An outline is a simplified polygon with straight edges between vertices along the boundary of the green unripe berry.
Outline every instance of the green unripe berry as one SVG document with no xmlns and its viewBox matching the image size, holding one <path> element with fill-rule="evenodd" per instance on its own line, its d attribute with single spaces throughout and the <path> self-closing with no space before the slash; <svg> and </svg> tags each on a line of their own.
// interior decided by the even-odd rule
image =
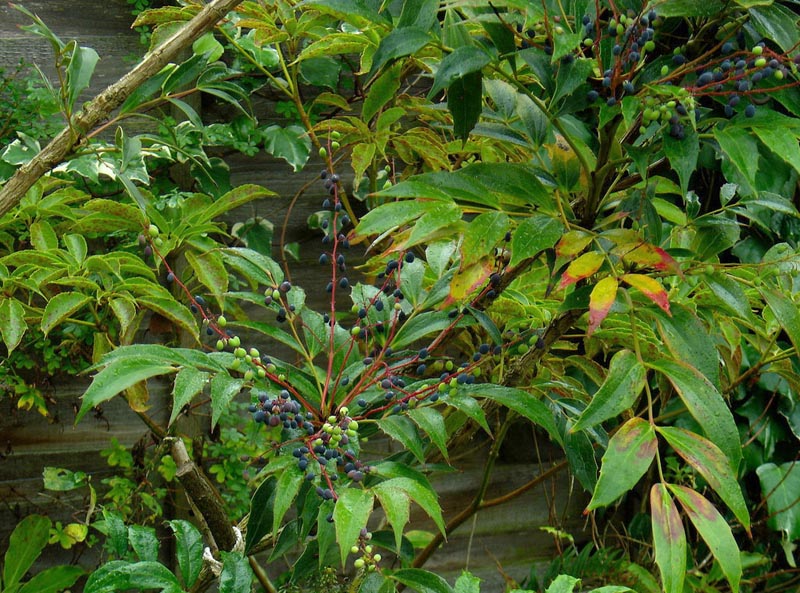
<svg viewBox="0 0 800 593">
<path fill-rule="evenodd" d="M 773 74 L 774 78 L 778 80 L 782 80 L 784 78 L 784 74 L 783 71 L 778 69 L 779 70 L 775 70 Z"/>
<path fill-rule="evenodd" d="M 356 554 L 360 551 L 359 550 L 358 546 L 354 546 L 356 545 L 352 546 L 350 551 L 351 551 L 352 554 Z"/>
<path fill-rule="evenodd" d="M 447 386 L 446 383 L 440 383 L 438 386 L 438 391 L 442 393 L 446 391 L 447 390 Z"/>
<path fill-rule="evenodd" d="M 645 43 L 644 48 L 646 51 L 650 51 L 650 52 L 654 50 L 656 46 L 654 41 L 650 40 Z"/>
<path fill-rule="evenodd" d="M 365 545 L 365 551 L 367 554 L 371 554 L 373 550 L 373 548 L 371 545 L 367 545 L 366 547 Z"/>
<path fill-rule="evenodd" d="M 236 348 L 240 346 L 241 342 L 241 341 L 239 336 L 235 336 L 231 338 L 230 339 L 230 343 L 231 347 Z"/>
<path fill-rule="evenodd" d="M 328 156 L 327 149 L 324 147 L 320 147 L 319 152 L 319 156 L 324 159 Z"/>
<path fill-rule="evenodd" d="M 155 225 L 151 224 L 148 228 L 148 233 L 150 237 L 154 239 L 158 237 L 160 233 L 159 228 Z"/>
<path fill-rule="evenodd" d="M 624 33 L 625 29 L 625 28 L 622 24 L 618 24 L 616 28 L 617 35 L 621 35 Z"/>
<path fill-rule="evenodd" d="M 224 340 L 220 339 L 216 341 L 216 348 L 219 352 L 220 351 L 224 350 L 225 346 Z"/>
<path fill-rule="evenodd" d="M 327 420 L 328 422 L 332 424 L 336 423 L 337 419 L 337 417 L 335 416 L 329 416 Z"/>
<path fill-rule="evenodd" d="M 763 51 L 763 47 L 758 45 L 754 47 L 751 50 L 754 55 L 758 56 L 762 55 Z"/>
<path fill-rule="evenodd" d="M 225 327 L 227 324 L 227 319 L 222 315 L 220 315 L 217 319 L 217 325 L 220 327 Z"/>
<path fill-rule="evenodd" d="M 330 145 L 332 150 L 336 151 L 337 150 L 340 148 L 340 143 L 337 141 L 332 141 Z"/>
<path fill-rule="evenodd" d="M 244 374 L 244 380 L 247 381 L 252 381 L 254 378 L 254 374 L 252 370 L 247 370 Z"/>
<path fill-rule="evenodd" d="M 445 369 L 448 371 L 452 371 L 454 367 L 453 361 L 449 360 L 445 362 Z"/>
<path fill-rule="evenodd" d="M 266 377 L 266 370 L 264 369 L 265 368 L 259 367 L 257 373 L 258 377 L 263 379 L 264 378 Z"/>
<path fill-rule="evenodd" d="M 231 365 L 231 369 L 233 370 L 237 370 L 240 368 L 241 364 L 241 360 L 237 358 L 232 361 Z"/>
<path fill-rule="evenodd" d="M 249 352 L 250 356 L 254 359 L 255 359 L 259 358 L 260 354 L 260 352 L 255 348 L 251 348 Z"/>
<path fill-rule="evenodd" d="M 364 567 L 365 566 L 365 562 L 363 558 L 357 558 L 354 562 L 354 566 L 356 569 L 360 569 Z"/>
<path fill-rule="evenodd" d="M 520 354 L 524 354 L 528 352 L 530 347 L 526 344 L 520 344 L 518 348 L 518 353 Z"/>
<path fill-rule="evenodd" d="M 380 554 L 375 554 L 373 557 L 374 562 L 378 563 L 379 562 L 381 561 L 382 557 Z"/>
<path fill-rule="evenodd" d="M 669 71 L 669 67 L 665 64 L 666 65 L 663 65 L 660 72 L 661 76 L 665 76 L 667 75 Z"/>
<path fill-rule="evenodd" d="M 592 46 L 594 42 L 592 39 L 587 37 L 583 41 L 583 45 L 588 48 Z"/>
<path fill-rule="evenodd" d="M 247 354 L 245 349 L 240 347 L 239 348 L 235 348 L 234 353 L 235 357 L 240 359 L 244 358 Z"/>
<path fill-rule="evenodd" d="M 647 129 L 645 126 L 640 126 L 639 129 L 639 133 L 640 135 L 644 135 L 646 133 Z"/>
<path fill-rule="evenodd" d="M 336 131 L 332 131 L 330 135 L 332 139 L 337 140 L 341 137 L 341 136 L 340 132 Z"/>
<path fill-rule="evenodd" d="M 563 27 L 559 26 L 557 26 L 554 28 L 554 32 L 559 35 L 564 33 L 564 31 Z"/>
<path fill-rule="evenodd" d="M 358 336 L 361 330 L 362 329 L 358 326 L 353 326 L 350 331 L 351 335 L 355 337 L 356 336 Z"/>
<path fill-rule="evenodd" d="M 154 245 L 157 247 L 162 247 L 164 243 L 163 240 L 159 237 L 158 237 L 154 239 Z"/>
<path fill-rule="evenodd" d="M 281 296 L 281 294 L 279 290 L 278 289 L 274 289 L 272 292 L 272 296 L 274 300 L 279 300 Z"/>
<path fill-rule="evenodd" d="M 472 372 L 473 376 L 477 378 L 481 376 L 482 372 L 480 367 L 476 367 Z"/>
<path fill-rule="evenodd" d="M 249 354 L 244 357 L 245 362 L 249 364 L 252 363 L 253 358 L 252 358 Z"/>
<path fill-rule="evenodd" d="M 319 446 L 323 444 L 324 442 L 322 438 L 318 438 L 313 441 L 313 445 L 315 446 Z"/>
<path fill-rule="evenodd" d="M 754 63 L 755 67 L 761 68 L 767 65 L 767 61 L 765 57 L 761 57 L 757 59 L 756 59 Z"/>
<path fill-rule="evenodd" d="M 354 430 L 352 431 L 357 431 L 359 427 L 358 422 L 354 420 L 349 423 L 348 428 Z"/>
</svg>

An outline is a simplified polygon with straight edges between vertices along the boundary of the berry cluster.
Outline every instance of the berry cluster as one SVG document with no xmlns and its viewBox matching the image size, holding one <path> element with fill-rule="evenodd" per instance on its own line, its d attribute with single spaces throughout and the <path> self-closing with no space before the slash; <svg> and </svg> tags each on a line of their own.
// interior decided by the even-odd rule
<svg viewBox="0 0 800 593">
<path fill-rule="evenodd" d="M 351 553 L 360 555 L 354 560 L 354 567 L 358 570 L 364 569 L 368 571 L 374 571 L 378 564 L 382 559 L 381 554 L 373 552 L 373 546 L 369 543 L 373 535 L 365 528 L 361 529 L 357 544 L 351 547 Z"/>
<path fill-rule="evenodd" d="M 281 426 L 288 430 L 304 429 L 309 435 L 314 434 L 314 426 L 311 422 L 313 415 L 305 415 L 301 406 L 298 402 L 291 399 L 290 393 L 286 390 L 281 390 L 277 397 L 271 399 L 266 391 L 255 391 L 253 394 L 257 401 L 250 404 L 249 411 L 253 414 L 253 418 L 256 423 L 263 423 L 270 427 L 276 427 Z"/>
</svg>

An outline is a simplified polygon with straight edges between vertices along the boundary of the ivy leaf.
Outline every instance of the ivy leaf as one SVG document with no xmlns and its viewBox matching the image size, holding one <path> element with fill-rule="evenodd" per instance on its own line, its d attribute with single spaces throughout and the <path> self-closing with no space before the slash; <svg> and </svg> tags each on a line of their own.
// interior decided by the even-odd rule
<svg viewBox="0 0 800 593">
<path fill-rule="evenodd" d="M 546 593 L 573 593 L 575 587 L 579 585 L 581 581 L 577 578 L 566 574 L 560 574 L 555 578 L 547 588 Z"/>
<path fill-rule="evenodd" d="M 564 273 L 559 284 L 559 288 L 563 289 L 597 272 L 604 260 L 603 254 L 594 251 L 583 254 L 572 262 Z"/>
<path fill-rule="evenodd" d="M 738 591 L 742 570 L 740 551 L 729 526 L 725 519 L 707 499 L 697 492 L 684 486 L 671 484 L 667 486 L 680 504 L 715 558 L 729 583 L 732 591 Z"/>
<path fill-rule="evenodd" d="M 700 425 L 708 438 L 717 445 L 726 456 L 732 469 L 735 473 L 742 459 L 742 450 L 738 431 L 732 414 L 725 401 L 719 392 L 709 380 L 696 369 L 685 363 L 666 359 L 662 359 L 647 363 L 650 367 L 666 376 L 675 388 L 689 412 Z"/>
<path fill-rule="evenodd" d="M 301 126 L 291 125 L 284 128 L 277 125 L 271 125 L 263 131 L 264 147 L 271 155 L 284 159 L 292 168 L 294 172 L 300 171 L 308 160 L 311 149 L 311 142 L 306 132 Z"/>
<path fill-rule="evenodd" d="M 618 498 L 633 488 L 650 466 L 657 450 L 657 440 L 652 425 L 640 418 L 634 417 L 623 424 L 610 440 L 602 461 L 600 475 L 591 499 L 586 509 L 588 511 L 611 504 Z"/>
<path fill-rule="evenodd" d="M 616 278 L 609 276 L 600 280 L 594 287 L 590 295 L 589 304 L 589 320 L 587 336 L 591 336 L 608 314 L 616 298 L 618 286 L 618 282 Z"/>
<path fill-rule="evenodd" d="M 723 452 L 712 442 L 690 431 L 676 427 L 657 427 L 656 429 L 681 458 L 700 474 L 731 510 L 748 532 L 750 528 L 750 519 L 746 504 L 740 487 L 733 473 Z"/>
<path fill-rule="evenodd" d="M 46 335 L 56 326 L 61 323 L 93 299 L 89 296 L 78 292 L 64 292 L 56 295 L 50 299 L 46 306 L 42 315 L 41 326 L 42 332 Z"/>
<path fill-rule="evenodd" d="M 169 374 L 177 371 L 176 367 L 168 365 L 157 359 L 147 358 L 119 358 L 113 359 L 109 364 L 93 377 L 92 382 L 82 397 L 81 408 L 76 416 L 75 423 L 79 422 L 86 413 L 98 405 L 140 382 L 152 377 Z"/>
<path fill-rule="evenodd" d="M 600 387 L 571 430 L 575 432 L 593 427 L 607 419 L 614 417 L 632 407 L 644 387 L 646 379 L 646 370 L 639 362 L 634 353 L 628 350 L 623 350 L 616 353 L 611 360 L 608 374 Z"/>
<path fill-rule="evenodd" d="M 334 508 L 333 514 L 336 537 L 340 550 L 341 565 L 344 566 L 351 548 L 358 540 L 361 529 L 365 528 L 373 507 L 374 501 L 374 495 L 369 491 L 358 488 L 346 488 L 338 492 L 339 496 Z"/>
<path fill-rule="evenodd" d="M 654 278 L 646 275 L 638 274 L 624 274 L 619 278 L 624 282 L 637 289 L 642 293 L 666 313 L 670 315 L 670 307 L 667 293 L 662 284 Z"/>
<path fill-rule="evenodd" d="M 661 576 L 664 593 L 682 593 L 684 579 L 686 571 L 686 541 L 684 529 L 677 509 L 664 484 L 658 483 L 652 486 L 650 493 L 651 519 L 655 557 Z"/>
</svg>

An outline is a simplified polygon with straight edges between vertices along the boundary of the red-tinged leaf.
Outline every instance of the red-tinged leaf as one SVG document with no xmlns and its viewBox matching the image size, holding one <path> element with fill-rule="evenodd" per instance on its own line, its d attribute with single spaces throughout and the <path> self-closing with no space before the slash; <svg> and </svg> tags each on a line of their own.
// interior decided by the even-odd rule
<svg viewBox="0 0 800 593">
<path fill-rule="evenodd" d="M 662 284 L 657 280 L 649 276 L 638 274 L 624 274 L 621 278 L 624 282 L 637 289 L 641 292 L 668 314 L 670 314 L 670 307 L 667 293 Z"/>
<path fill-rule="evenodd" d="M 712 442 L 701 436 L 685 429 L 674 427 L 657 427 L 656 429 L 681 458 L 700 474 L 730 509 L 749 533 L 750 519 L 740 486 L 736 479 L 723 452 Z"/>
<path fill-rule="evenodd" d="M 590 295 L 589 310 L 589 324 L 587 334 L 589 336 L 596 330 L 602 321 L 608 314 L 617 294 L 618 282 L 616 278 L 612 277 L 605 277 L 598 282 L 593 289 Z"/>
<path fill-rule="evenodd" d="M 740 551 L 727 522 L 710 501 L 697 492 L 683 486 L 670 484 L 669 488 L 712 553 L 729 583 L 732 591 L 738 591 L 742 570 Z"/>
<path fill-rule="evenodd" d="M 634 263 L 663 271 L 668 271 L 678 275 L 682 275 L 679 265 L 668 253 L 661 248 L 648 243 L 640 243 L 635 246 L 623 245 L 618 247 L 615 252 L 621 253 L 623 260 L 629 263 Z"/>
<path fill-rule="evenodd" d="M 463 302 L 467 296 L 471 294 L 486 282 L 495 269 L 493 263 L 488 259 L 483 259 L 457 271 L 450 285 L 450 294 L 445 300 L 445 305 Z"/>
<path fill-rule="evenodd" d="M 684 529 L 676 505 L 670 496 L 664 484 L 658 483 L 651 488 L 650 497 L 652 531 L 655 554 L 655 559 L 660 571 L 664 593 L 682 593 L 686 567 L 686 541 Z"/>
<path fill-rule="evenodd" d="M 657 440 L 652 425 L 641 418 L 634 417 L 621 426 L 610 440 L 602 461 L 601 471 L 590 502 L 586 509 L 588 511 L 611 504 L 635 485 L 651 465 L 657 449 Z"/>
<path fill-rule="evenodd" d="M 562 257 L 573 257 L 582 251 L 593 239 L 592 235 L 583 231 L 574 230 L 564 234 L 555 246 L 557 256 Z"/>
<path fill-rule="evenodd" d="M 562 276 L 559 286 L 562 289 L 587 277 L 597 272 L 604 260 L 603 254 L 598 252 L 589 252 L 580 256 L 572 262 Z"/>
</svg>

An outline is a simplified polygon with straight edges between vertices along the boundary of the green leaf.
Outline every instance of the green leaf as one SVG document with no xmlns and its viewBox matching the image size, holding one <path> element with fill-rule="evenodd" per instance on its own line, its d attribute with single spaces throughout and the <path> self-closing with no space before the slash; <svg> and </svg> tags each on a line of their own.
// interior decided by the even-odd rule
<svg viewBox="0 0 800 593">
<path fill-rule="evenodd" d="M 180 370 L 175 378 L 172 395 L 173 399 L 172 408 L 168 425 L 171 425 L 182 411 L 185 406 L 199 393 L 203 390 L 208 381 L 210 374 L 199 370 L 193 367 L 185 367 Z"/>
<path fill-rule="evenodd" d="M 702 322 L 691 310 L 686 307 L 677 304 L 672 307 L 670 316 L 657 310 L 656 314 L 660 333 L 665 343 L 675 359 L 690 361 L 692 367 L 699 371 L 719 390 L 720 386 L 719 369 L 719 357 L 715 343 L 706 327 Z"/>
<path fill-rule="evenodd" d="M 333 513 L 336 537 L 340 550 L 341 565 L 344 566 L 351 547 L 357 542 L 361 529 L 365 528 L 373 508 L 374 498 L 371 492 L 357 488 L 347 488 L 338 491 L 339 497 L 335 505 Z"/>
<path fill-rule="evenodd" d="M 580 585 L 580 579 L 566 574 L 562 574 L 557 576 L 547 588 L 546 593 L 573 593 L 575 586 Z"/>
<path fill-rule="evenodd" d="M 678 17 L 682 18 L 697 17 L 712 17 L 716 16 L 725 9 L 725 3 L 720 0 L 709 0 L 705 2 L 698 2 L 695 0 L 670 0 L 667 2 L 663 2 L 658 5 L 658 14 L 662 17 Z"/>
<path fill-rule="evenodd" d="M 558 70 L 556 81 L 556 88 L 550 101 L 550 106 L 556 106 L 562 98 L 572 95 L 576 89 L 586 82 L 588 77 L 592 71 L 594 64 L 591 59 L 581 58 L 562 63 Z"/>
<path fill-rule="evenodd" d="M 632 489 L 649 468 L 657 450 L 657 440 L 652 425 L 640 418 L 634 417 L 624 423 L 611 438 L 602 460 L 600 475 L 591 500 L 587 507 L 587 511 L 603 506 L 608 506 L 625 493 Z"/>
<path fill-rule="evenodd" d="M 64 292 L 56 295 L 49 301 L 45 307 L 42 317 L 41 324 L 41 330 L 46 335 L 56 326 L 61 323 L 93 299 L 91 297 L 78 292 Z"/>
<path fill-rule="evenodd" d="M 160 563 L 151 561 L 132 563 L 121 561 L 113 561 L 102 565 L 93 573 L 89 577 L 84 589 L 84 593 L 113 593 L 130 589 L 140 590 L 145 589 L 158 589 L 164 593 L 181 593 L 182 589 L 176 578 L 168 568 Z"/>
<path fill-rule="evenodd" d="M 420 463 L 424 463 L 425 457 L 421 439 L 413 423 L 407 417 L 395 415 L 380 419 L 376 422 L 379 428 L 386 434 L 400 443 L 418 459 Z"/>
<path fill-rule="evenodd" d="M 397 28 L 410 27 L 417 27 L 424 30 L 430 30 L 437 20 L 437 13 L 439 9 L 439 4 L 438 0 L 405 0 L 403 4 L 400 16 L 396 26 Z"/>
<path fill-rule="evenodd" d="M 265 149 L 273 156 L 284 159 L 292 168 L 294 172 L 300 171 L 305 165 L 310 155 L 311 147 L 311 142 L 303 127 L 296 125 L 290 125 L 284 128 L 277 125 L 271 125 L 263 133 Z"/>
<path fill-rule="evenodd" d="M 257 545 L 264 536 L 271 532 L 274 522 L 274 517 L 273 510 L 275 505 L 276 489 L 277 479 L 273 476 L 269 476 L 263 481 L 254 494 L 251 501 L 248 523 L 245 540 L 245 548 L 244 553 L 249 554 L 253 548 Z"/>
<path fill-rule="evenodd" d="M 683 584 L 686 571 L 686 541 L 684 529 L 677 509 L 664 484 L 658 483 L 652 486 L 650 493 L 651 519 L 655 557 L 661 576 L 664 593 L 683 593 Z"/>
<path fill-rule="evenodd" d="M 43 481 L 45 489 L 55 491 L 69 491 L 83 486 L 87 484 L 87 474 L 84 472 L 75 472 L 63 468 L 51 467 L 46 466 L 43 470 Z"/>
<path fill-rule="evenodd" d="M 396 570 L 390 577 L 420 593 L 454 593 L 449 584 L 441 576 L 425 570 L 413 568 Z"/>
<path fill-rule="evenodd" d="M 746 530 L 750 530 L 750 518 L 744 498 L 736 477 L 733 473 L 723 452 L 712 442 L 694 433 L 684 429 L 675 427 L 657 427 L 656 429 L 665 439 L 678 455 L 700 474 L 731 510 Z"/>
<path fill-rule="evenodd" d="M 18 300 L 11 298 L 6 298 L 0 304 L 0 333 L 10 355 L 13 350 L 18 346 L 23 336 L 27 329 L 27 324 L 24 317 L 24 309 L 22 305 Z"/>
<path fill-rule="evenodd" d="M 634 353 L 627 350 L 623 350 L 618 352 L 612 357 L 608 374 L 604 382 L 593 396 L 591 401 L 571 430 L 575 432 L 592 427 L 610 418 L 617 416 L 627 409 L 632 407 L 644 387 L 646 379 L 646 370 L 638 361 Z"/>
<path fill-rule="evenodd" d="M 212 413 L 211 427 L 214 428 L 218 422 L 222 414 L 227 410 L 232 399 L 241 392 L 244 382 L 242 379 L 236 379 L 225 373 L 217 373 L 210 382 L 210 390 Z"/>
<path fill-rule="evenodd" d="M 247 557 L 241 553 L 220 551 L 223 564 L 223 569 L 219 579 L 219 593 L 239 593 L 251 591 L 252 587 L 253 574 Z"/>
<path fill-rule="evenodd" d="M 396 63 L 384 72 L 371 84 L 363 103 L 362 110 L 362 120 L 368 123 L 378 111 L 390 101 L 394 98 L 395 94 L 400 87 L 401 79 L 402 63 Z"/>
<path fill-rule="evenodd" d="M 460 250 L 462 258 L 462 269 L 492 254 L 495 246 L 502 240 L 509 227 L 509 217 L 503 212 L 485 212 L 474 218 L 469 224 L 462 235 L 463 239 Z"/>
<path fill-rule="evenodd" d="M 524 260 L 534 257 L 544 250 L 551 248 L 555 245 L 563 234 L 564 228 L 560 221 L 549 216 L 536 214 L 525 218 L 513 232 L 511 244 L 511 257 L 510 266 L 515 266 Z"/>
<path fill-rule="evenodd" d="M 440 63 L 435 75 L 433 85 L 428 94 L 428 98 L 433 98 L 442 90 L 449 87 L 456 81 L 470 74 L 478 72 L 491 61 L 490 56 L 482 49 L 473 45 L 466 45 L 458 48 L 444 57 Z"/>
<path fill-rule="evenodd" d="M 562 440 L 551 411 L 545 403 L 532 394 L 520 389 L 490 384 L 479 384 L 466 387 L 465 391 L 473 397 L 486 398 L 501 404 L 516 412 L 547 431 L 552 440 L 561 444 Z"/>
<path fill-rule="evenodd" d="M 757 126 L 753 125 L 752 129 L 765 146 L 778 157 L 792 167 L 796 172 L 800 172 L 800 146 L 798 146 L 797 133 L 785 127 L 763 126 Z"/>
<path fill-rule="evenodd" d="M 204 221 L 210 221 L 238 207 L 257 199 L 269 197 L 277 197 L 276 193 L 260 186 L 252 184 L 244 184 L 234 188 L 217 199 L 201 213 L 200 219 Z M 234 252 L 239 251 L 239 249 L 228 249 L 227 252 Z"/>
<path fill-rule="evenodd" d="M 662 136 L 662 140 L 664 152 L 668 159 L 672 169 L 678 174 L 682 195 L 686 195 L 691 175 L 697 168 L 697 162 L 699 155 L 699 136 L 692 126 L 685 126 L 685 137 L 681 139 L 674 138 L 665 130 Z"/>
<path fill-rule="evenodd" d="M 360 19 L 365 19 L 370 22 L 382 25 L 388 24 L 385 16 L 374 9 L 363 0 L 311 0 L 307 5 L 317 7 L 325 12 L 330 12 L 347 20 L 357 16 Z M 360 27 L 362 23 L 358 22 L 358 26 Z"/>
<path fill-rule="evenodd" d="M 303 474 L 294 467 L 290 467 L 285 469 L 281 472 L 277 482 L 272 513 L 273 514 L 272 532 L 277 534 L 281 526 L 281 522 L 297 496 L 304 479 Z"/>
<path fill-rule="evenodd" d="M 445 526 L 437 493 L 423 475 L 403 464 L 397 464 L 390 462 L 382 462 L 378 465 L 374 466 L 378 474 L 383 475 L 392 474 L 397 476 L 380 483 L 375 487 L 391 494 L 391 489 L 398 489 L 406 492 L 410 500 L 416 503 L 434 522 L 439 530 L 444 534 Z"/>
<path fill-rule="evenodd" d="M 58 593 L 70 588 L 79 578 L 85 574 L 85 570 L 81 566 L 67 565 L 61 565 L 46 569 L 35 575 L 20 588 L 18 593 Z"/>
<path fill-rule="evenodd" d="M 700 494 L 684 486 L 668 484 L 668 487 L 680 504 L 715 558 L 729 583 L 732 591 L 738 591 L 742 572 L 742 568 L 739 549 L 729 526 L 724 518 L 710 502 Z"/>
<path fill-rule="evenodd" d="M 797 352 L 800 352 L 800 312 L 797 305 L 786 295 L 778 291 L 766 289 L 762 289 L 761 293 L 779 323 L 790 339 Z"/>
<path fill-rule="evenodd" d="M 689 412 L 700 425 L 708 438 L 719 447 L 726 456 L 735 475 L 742 457 L 742 451 L 738 431 L 732 414 L 721 394 L 699 371 L 685 363 L 672 360 L 662 359 L 648 363 L 649 367 L 665 375 L 673 385 Z"/>
<path fill-rule="evenodd" d="M 426 30 L 416 27 L 407 27 L 400 29 L 395 29 L 382 39 L 373 57 L 373 64 L 370 72 L 368 78 L 372 78 L 384 65 L 399 58 L 413 54 L 419 50 L 432 40 L 432 39 Z"/>
<path fill-rule="evenodd" d="M 798 18 L 795 12 L 784 6 L 771 2 L 770 5 L 754 7 L 749 10 L 750 20 L 757 31 L 763 36 L 776 42 L 785 53 L 795 49 L 800 41 L 797 25 Z"/>
<path fill-rule="evenodd" d="M 459 576 L 456 581 L 454 589 L 454 593 L 480 593 L 480 585 L 481 579 L 464 570 Z"/>
<path fill-rule="evenodd" d="M 759 478 L 763 500 L 767 501 L 768 515 L 767 524 L 771 529 L 783 532 L 785 539 L 789 541 L 795 541 L 800 539 L 800 506 L 797 502 L 800 491 L 800 465 L 795 461 L 779 464 L 767 463 L 758 467 L 756 471 Z"/>
<path fill-rule="evenodd" d="M 112 360 L 109 364 L 93 377 L 92 382 L 82 397 L 81 408 L 76 416 L 75 423 L 79 422 L 88 411 L 141 381 L 157 376 L 169 374 L 177 371 L 176 367 L 167 364 L 159 363 L 155 360 L 146 358 L 140 359 L 121 358 Z"/>
<path fill-rule="evenodd" d="M 71 112 L 79 96 L 89 85 L 96 65 L 99 60 L 99 55 L 94 49 L 87 47 L 83 47 L 77 46 L 77 42 L 73 41 L 68 44 L 67 49 L 71 44 L 73 48 L 66 70 L 67 106 Z"/>
<path fill-rule="evenodd" d="M 751 323 L 756 324 L 756 319 L 751 309 L 749 301 L 744 291 L 739 283 L 731 276 L 724 274 L 714 274 L 705 277 L 705 281 L 708 287 L 727 310 L 734 315 Z"/>
<path fill-rule="evenodd" d="M 141 561 L 157 561 L 158 555 L 159 543 L 155 533 L 155 529 L 151 527 L 140 525 L 132 525 L 128 527 L 128 537 L 131 547 Z"/>
<path fill-rule="evenodd" d="M 161 296 L 139 295 L 137 301 L 139 305 L 151 310 L 168 319 L 174 323 L 179 327 L 187 331 L 195 341 L 199 339 L 198 329 L 196 320 L 188 308 L 176 300 L 171 296 Z"/>
<path fill-rule="evenodd" d="M 407 491 L 394 485 L 389 481 L 376 484 L 372 489 L 379 502 L 388 522 L 392 527 L 395 538 L 395 549 L 400 550 L 404 527 L 408 523 L 410 515 L 410 499 Z"/>
<path fill-rule="evenodd" d="M 36 515 L 28 515 L 19 522 L 10 536 L 8 548 L 5 554 L 3 570 L 3 584 L 5 590 L 12 590 L 20 581 L 42 552 L 48 541 L 51 522 L 47 517 Z"/>
<path fill-rule="evenodd" d="M 715 137 L 719 144 L 722 151 L 730 160 L 735 167 L 739 170 L 750 185 L 756 187 L 755 178 L 758 171 L 758 144 L 749 130 L 732 126 L 728 126 L 724 128 L 714 127 L 713 132 Z"/>
<path fill-rule="evenodd" d="M 41 219 L 32 223 L 29 228 L 30 232 L 30 241 L 36 250 L 41 251 L 53 250 L 58 248 L 58 238 L 49 222 L 46 220 Z"/>
<path fill-rule="evenodd" d="M 414 422 L 421 429 L 429 436 L 434 445 L 438 448 L 445 460 L 449 459 L 447 444 L 448 437 L 444 419 L 440 412 L 432 407 L 426 406 L 416 408 L 408 411 L 407 414 Z"/>
<path fill-rule="evenodd" d="M 480 71 L 467 74 L 451 83 L 447 91 L 447 105 L 453 119 L 453 130 L 455 137 L 467 142 L 470 133 L 479 120 L 482 108 L 482 75 Z"/>
<path fill-rule="evenodd" d="M 491 431 L 487 422 L 485 414 L 479 403 L 473 398 L 457 391 L 446 395 L 441 399 L 444 403 L 456 409 L 471 419 L 484 429 L 488 435 L 491 435 Z"/>
<path fill-rule="evenodd" d="M 228 283 L 229 275 L 219 251 L 209 251 L 197 254 L 192 251 L 187 250 L 184 255 L 187 261 L 193 270 L 197 278 L 203 285 L 207 287 L 217 300 L 221 302 L 222 296 L 228 289 Z"/>
<path fill-rule="evenodd" d="M 204 544 L 201 532 L 192 524 L 185 520 L 176 519 L 168 522 L 175 535 L 176 545 L 176 556 L 182 580 L 186 589 L 191 588 L 198 579 L 203 563 L 203 554 Z"/>
</svg>

